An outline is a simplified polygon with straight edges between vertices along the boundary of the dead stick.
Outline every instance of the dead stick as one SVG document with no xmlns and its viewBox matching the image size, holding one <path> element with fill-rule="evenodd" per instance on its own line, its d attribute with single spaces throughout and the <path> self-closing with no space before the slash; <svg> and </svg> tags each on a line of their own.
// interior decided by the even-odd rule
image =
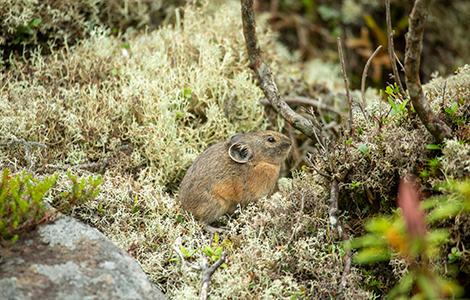
<svg viewBox="0 0 470 300">
<path fill-rule="evenodd" d="M 227 261 L 227 255 L 225 251 L 223 251 L 219 259 L 211 266 L 207 268 L 207 263 L 205 258 L 203 259 L 203 263 L 201 266 L 193 264 L 185 260 L 184 256 L 180 248 L 182 241 L 181 237 L 178 237 L 175 241 L 173 248 L 179 256 L 183 264 L 185 264 L 192 268 L 196 270 L 202 271 L 202 279 L 203 283 L 201 289 L 200 300 L 207 300 L 210 289 L 210 281 L 211 277 L 214 273 L 223 263 Z"/>
<path fill-rule="evenodd" d="M 283 100 L 287 103 L 293 103 L 310 106 L 315 107 L 318 109 L 322 109 L 327 110 L 334 113 L 343 118 L 347 117 L 346 116 L 345 114 L 334 108 L 327 105 L 323 104 L 316 100 L 306 97 L 299 96 L 295 96 L 293 97 L 283 97 Z M 260 100 L 260 104 L 265 105 L 263 106 L 270 105 L 270 102 L 265 98 L 264 98 Z"/>
<path fill-rule="evenodd" d="M 203 271 L 203 284 L 201 289 L 200 300 L 207 300 L 210 289 L 210 281 L 211 277 L 218 268 L 226 261 L 227 256 L 228 255 L 224 252 L 223 251 L 220 257 L 212 266 L 208 268 Z"/>
<path fill-rule="evenodd" d="M 386 0 L 386 20 L 387 24 L 388 40 L 388 51 L 390 56 L 391 62 L 392 71 L 394 76 L 394 79 L 397 84 L 399 88 L 400 93 L 402 97 L 406 97 L 406 95 L 402 84 L 400 78 L 397 68 L 395 59 L 395 55 L 393 38 L 393 34 L 391 25 L 390 8 L 390 0 Z"/>
<path fill-rule="evenodd" d="M 353 122 L 352 103 L 348 82 L 346 74 L 345 66 L 342 49 L 341 44 L 341 40 L 338 36 L 337 40 L 338 48 L 342 70 L 342 73 L 345 84 L 346 91 L 348 103 L 349 105 L 349 123 L 351 137 L 354 133 Z"/>
<path fill-rule="evenodd" d="M 302 218 L 304 208 L 305 200 L 305 194 L 302 193 L 301 204 L 301 206 L 300 210 L 299 215 L 296 222 L 292 233 L 289 240 L 285 246 L 283 247 L 287 248 L 291 243 L 295 234 L 298 229 L 300 222 L 301 216 Z"/>
<path fill-rule="evenodd" d="M 334 179 L 331 186 L 330 192 L 329 207 L 330 205 L 329 213 L 330 223 L 333 228 L 337 230 L 342 240 L 345 241 L 350 240 L 343 226 L 339 220 L 338 215 L 337 215 L 339 211 L 338 207 L 339 189 L 338 180 Z M 346 279 L 350 272 L 351 264 L 351 254 L 350 250 L 347 250 L 344 257 L 345 261 L 341 280 L 338 289 L 339 299 L 343 298 L 341 293 L 346 285 Z"/>
<path fill-rule="evenodd" d="M 319 134 L 321 134 L 311 123 L 309 120 L 292 110 L 286 102 L 282 100 L 280 94 L 274 81 L 273 76 L 269 67 L 264 61 L 261 55 L 261 52 L 255 29 L 256 27 L 255 16 L 253 6 L 253 0 L 241 0 L 242 8 L 243 33 L 244 33 L 248 56 L 250 60 L 250 64 L 260 82 L 260 87 L 268 100 L 276 111 L 278 113 L 293 127 L 299 130 L 314 141 L 315 139 L 314 131 L 318 131 Z"/>
<path fill-rule="evenodd" d="M 0 146 L 2 146 L 9 147 L 15 144 L 22 144 L 25 148 L 25 156 L 27 161 L 28 167 L 28 169 L 32 169 L 34 165 L 34 163 L 31 157 L 31 146 L 39 147 L 47 150 L 47 146 L 43 144 L 35 142 L 27 142 L 22 139 L 18 139 L 20 140 L 14 140 L 10 142 L 6 143 L 0 142 Z"/>
<path fill-rule="evenodd" d="M 363 107 L 365 111 L 367 107 L 367 105 L 365 95 L 365 82 L 367 75 L 368 70 L 371 63 L 371 62 L 380 50 L 382 48 L 381 44 L 374 52 L 370 57 L 367 62 L 364 69 L 362 76 L 361 85 L 361 91 L 363 102 Z"/>
</svg>

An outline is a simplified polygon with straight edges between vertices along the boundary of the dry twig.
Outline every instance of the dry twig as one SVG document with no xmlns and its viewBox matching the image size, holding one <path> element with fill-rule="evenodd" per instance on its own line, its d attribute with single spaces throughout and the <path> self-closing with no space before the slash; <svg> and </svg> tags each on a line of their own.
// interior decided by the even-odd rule
<svg viewBox="0 0 470 300">
<path fill-rule="evenodd" d="M 15 144 L 22 144 L 25 148 L 25 155 L 28 165 L 28 169 L 32 169 L 34 165 L 34 163 L 31 157 L 31 146 L 39 147 L 47 150 L 47 146 L 43 144 L 35 142 L 27 142 L 22 139 L 18 139 L 20 140 L 14 140 L 10 142 L 6 143 L 0 142 L 0 146 L 6 147 L 10 147 Z"/>
<path fill-rule="evenodd" d="M 99 168 L 100 172 L 98 173 L 103 174 L 105 169 L 108 164 L 108 163 L 107 159 L 103 159 L 102 161 L 93 163 L 74 165 L 76 166 L 65 165 L 61 165 L 47 164 L 46 167 L 55 169 L 66 170 L 64 171 L 71 170 L 84 170 L 88 169 Z"/>
<path fill-rule="evenodd" d="M 302 218 L 305 202 L 305 195 L 306 194 L 302 193 L 301 204 L 300 212 L 295 225 L 292 233 L 290 237 L 288 242 L 287 243 L 284 247 L 287 248 L 291 243 L 295 234 L 299 227 L 301 216 Z"/>
<path fill-rule="evenodd" d="M 353 126 L 354 120 L 353 122 L 352 103 L 348 82 L 346 74 L 345 66 L 342 49 L 341 44 L 341 40 L 338 36 L 337 42 L 338 46 L 338 51 L 339 53 L 342 70 L 343 79 L 344 79 L 347 97 L 348 102 L 349 106 L 349 123 L 351 137 L 354 133 L 354 129 Z"/>
<path fill-rule="evenodd" d="M 394 79 L 397 84 L 399 88 L 400 93 L 403 97 L 407 97 L 405 92 L 402 84 L 400 78 L 397 68 L 395 59 L 396 55 L 394 50 L 393 35 L 391 24 L 390 11 L 390 0 L 386 0 L 386 20 L 387 24 L 388 40 L 388 50 L 390 57 L 392 70 L 394 77 Z"/>
<path fill-rule="evenodd" d="M 320 133 L 312 124 L 309 120 L 292 110 L 286 102 L 282 100 L 280 94 L 274 81 L 272 73 L 269 67 L 264 61 L 261 55 L 261 51 L 256 34 L 255 16 L 253 6 L 253 0 L 241 0 L 242 8 L 243 29 L 247 48 L 247 52 L 251 63 L 251 66 L 260 82 L 260 87 L 275 110 L 292 126 L 302 132 L 311 139 L 315 140 L 314 132 Z"/>
<path fill-rule="evenodd" d="M 322 103 L 319 101 L 306 97 L 299 96 L 296 96 L 292 97 L 283 97 L 283 99 L 287 104 L 293 103 L 310 106 L 320 109 L 327 110 L 336 114 L 342 118 L 346 118 L 346 115 L 338 110 L 334 108 Z M 266 106 L 271 105 L 269 101 L 265 98 L 263 98 L 259 101 L 262 105 Z"/>
<path fill-rule="evenodd" d="M 424 31 L 424 24 L 428 13 L 428 9 L 430 5 L 431 0 L 416 0 L 409 18 L 409 30 L 406 36 L 405 65 L 405 72 L 407 88 L 414 108 L 419 117 L 427 129 L 439 144 L 446 138 L 452 138 L 452 131 L 444 122 L 437 117 L 431 108 L 423 91 L 419 76 L 420 59 L 422 48 L 422 39 Z"/>
<path fill-rule="evenodd" d="M 330 205 L 329 214 L 330 223 L 333 228 L 337 230 L 342 240 L 345 241 L 350 240 L 343 226 L 339 220 L 337 213 L 339 212 L 338 205 L 338 201 L 339 191 L 338 180 L 334 179 L 331 186 L 330 192 L 330 196 L 329 205 Z M 342 275 L 341 281 L 338 288 L 339 299 L 341 299 L 341 294 L 346 284 L 346 279 L 350 272 L 351 264 L 351 251 L 347 250 L 344 257 L 344 267 Z"/>
<path fill-rule="evenodd" d="M 373 53 L 368 60 L 364 68 L 363 75 L 362 73 L 361 87 L 361 91 L 363 102 L 363 109 L 366 110 L 367 106 L 365 95 L 365 82 L 367 75 L 368 70 L 371 62 L 380 50 L 382 48 L 381 44 Z"/>
<path fill-rule="evenodd" d="M 183 263 L 194 269 L 202 272 L 202 282 L 203 280 L 200 296 L 200 300 L 204 300 L 208 298 L 208 296 L 210 289 L 210 278 L 214 273 L 223 263 L 227 261 L 227 255 L 225 251 L 223 251 L 220 257 L 212 266 L 208 267 L 206 258 L 204 256 L 203 262 L 201 266 L 193 264 L 185 260 L 184 256 L 179 246 L 181 245 L 182 241 L 181 237 L 178 237 L 174 243 L 173 248 L 177 253 Z"/>
</svg>

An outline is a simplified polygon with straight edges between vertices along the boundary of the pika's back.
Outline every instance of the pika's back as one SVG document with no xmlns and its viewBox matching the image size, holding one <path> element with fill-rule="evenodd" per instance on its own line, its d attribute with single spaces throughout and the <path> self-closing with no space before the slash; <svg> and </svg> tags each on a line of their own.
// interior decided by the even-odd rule
<svg viewBox="0 0 470 300">
<path fill-rule="evenodd" d="M 272 193 L 276 186 L 281 164 L 290 152 L 291 142 L 287 136 L 275 131 L 263 131 L 254 133 L 238 134 L 231 137 L 230 141 L 219 142 L 204 151 L 194 162 L 185 175 L 180 190 L 180 200 L 184 209 L 192 213 L 197 219 L 209 224 L 217 219 L 225 213 L 232 213 L 236 208 L 238 204 L 245 205 L 250 202 Z"/>
</svg>

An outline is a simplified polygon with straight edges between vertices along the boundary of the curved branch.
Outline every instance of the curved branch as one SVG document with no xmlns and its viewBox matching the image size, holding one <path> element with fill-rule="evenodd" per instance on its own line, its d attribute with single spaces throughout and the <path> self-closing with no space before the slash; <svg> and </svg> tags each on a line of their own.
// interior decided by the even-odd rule
<svg viewBox="0 0 470 300">
<path fill-rule="evenodd" d="M 406 97 L 400 78 L 397 68 L 395 57 L 394 45 L 393 38 L 393 33 L 391 25 L 390 10 L 390 0 L 386 0 L 386 18 L 388 37 L 388 50 L 390 57 L 391 61 L 391 65 L 395 81 L 398 85 L 400 94 L 404 97 Z"/>
<path fill-rule="evenodd" d="M 406 36 L 405 67 L 406 85 L 415 110 L 421 120 L 429 132 L 430 132 L 439 144 L 446 138 L 452 138 L 452 131 L 443 121 L 438 118 L 432 110 L 423 91 L 419 76 L 420 58 L 422 47 L 422 39 L 424 31 L 424 26 L 431 0 L 416 0 L 409 18 L 409 30 Z"/>
<path fill-rule="evenodd" d="M 264 61 L 261 55 L 261 52 L 255 29 L 256 26 L 253 5 L 253 0 L 241 0 L 242 8 L 242 14 L 243 28 L 248 55 L 253 69 L 260 82 L 260 87 L 275 110 L 293 127 L 299 130 L 311 139 L 316 140 L 314 132 L 320 135 L 322 134 L 314 127 L 310 121 L 292 110 L 286 102 L 282 100 L 279 92 L 273 78 L 270 68 Z"/>
<path fill-rule="evenodd" d="M 346 119 L 347 117 L 346 115 L 333 107 L 331 107 L 316 100 L 307 97 L 299 96 L 294 96 L 290 97 L 283 97 L 283 99 L 287 104 L 292 103 L 309 106 L 315 107 L 315 108 L 323 110 L 327 110 L 338 115 L 340 117 Z M 265 106 L 269 106 L 271 105 L 269 101 L 265 98 L 260 99 L 260 104 Z"/>
</svg>

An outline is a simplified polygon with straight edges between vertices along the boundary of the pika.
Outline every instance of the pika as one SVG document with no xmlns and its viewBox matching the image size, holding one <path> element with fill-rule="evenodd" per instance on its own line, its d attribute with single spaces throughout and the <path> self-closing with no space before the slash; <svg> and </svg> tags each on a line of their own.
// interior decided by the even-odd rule
<svg viewBox="0 0 470 300">
<path fill-rule="evenodd" d="M 213 231 L 218 230 L 208 225 L 227 213 L 231 214 L 235 211 L 238 205 L 244 206 L 265 196 L 269 196 L 274 192 L 279 175 L 281 165 L 290 151 L 292 142 L 287 136 L 275 131 L 263 131 L 259 132 L 233 135 L 229 141 L 220 142 L 206 149 L 194 162 L 186 173 L 181 184 L 179 197 L 182 207 L 205 225 L 206 230 Z"/>
</svg>

